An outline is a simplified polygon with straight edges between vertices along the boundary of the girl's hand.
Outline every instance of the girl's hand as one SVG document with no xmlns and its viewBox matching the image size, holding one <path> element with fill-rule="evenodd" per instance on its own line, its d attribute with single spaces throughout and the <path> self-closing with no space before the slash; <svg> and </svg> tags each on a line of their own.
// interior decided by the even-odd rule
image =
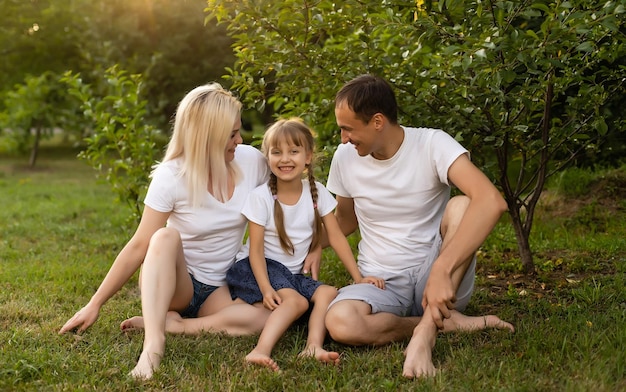
<svg viewBox="0 0 626 392">
<path fill-rule="evenodd" d="M 356 282 L 359 283 L 365 283 L 372 284 L 379 288 L 384 290 L 385 288 L 385 280 L 381 278 L 369 276 L 362 278 L 360 282 Z"/>
<path fill-rule="evenodd" d="M 263 302 L 264 307 L 272 311 L 276 309 L 282 302 L 281 298 L 276 291 L 272 289 L 272 290 L 268 291 L 264 293 Z"/>
</svg>

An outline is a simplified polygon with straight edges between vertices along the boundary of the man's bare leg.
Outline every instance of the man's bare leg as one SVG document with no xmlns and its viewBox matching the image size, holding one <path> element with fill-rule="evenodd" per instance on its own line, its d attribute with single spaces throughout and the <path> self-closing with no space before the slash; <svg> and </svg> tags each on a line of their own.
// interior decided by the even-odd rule
<svg viewBox="0 0 626 392">
<path fill-rule="evenodd" d="M 334 304 L 328 311 L 326 317 L 326 326 L 332 338 L 341 343 L 352 345 L 381 345 L 409 338 L 420 319 L 419 317 L 400 317 L 393 314 L 384 312 L 372 314 L 370 305 L 360 300 L 343 300 Z"/>
<path fill-rule="evenodd" d="M 405 360 L 403 368 L 403 376 L 409 378 L 425 377 L 432 376 L 437 372 L 432 361 L 432 351 L 434 347 L 438 330 L 430 314 L 429 308 L 427 308 L 421 322 L 415 328 L 411 339 L 405 351 Z M 465 331 L 475 331 L 490 328 L 503 329 L 507 329 L 514 333 L 514 328 L 512 324 L 508 323 L 493 315 L 481 316 L 466 316 L 456 310 L 452 310 L 450 319 L 444 319 L 444 327 L 442 332 Z"/>
</svg>

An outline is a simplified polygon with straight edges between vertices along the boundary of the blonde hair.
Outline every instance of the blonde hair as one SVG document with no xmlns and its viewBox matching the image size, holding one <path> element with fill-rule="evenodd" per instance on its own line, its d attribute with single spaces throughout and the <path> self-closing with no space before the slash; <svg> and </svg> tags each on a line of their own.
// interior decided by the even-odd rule
<svg viewBox="0 0 626 392">
<path fill-rule="evenodd" d="M 283 141 L 304 148 L 307 153 L 313 156 L 314 152 L 315 144 L 313 133 L 309 127 L 299 118 L 291 118 L 289 119 L 281 119 L 268 128 L 264 135 L 261 149 L 267 159 L 271 149 L 277 146 Z M 306 170 L 310 187 L 311 196 L 313 201 L 315 218 L 313 228 L 313 234 L 310 249 L 313 249 L 318 246 L 321 240 L 320 235 L 322 228 L 322 220 L 317 207 L 318 194 L 313 173 L 313 159 L 307 167 Z M 287 253 L 293 255 L 294 251 L 294 247 L 285 229 L 284 220 L 284 214 L 281 206 L 276 196 L 274 199 L 274 219 L 282 249 Z M 277 178 L 272 172 L 270 175 L 269 185 L 272 195 L 277 196 Z"/>
<path fill-rule="evenodd" d="M 233 130 L 233 126 L 240 115 L 242 104 L 232 93 L 224 89 L 217 83 L 212 83 L 194 88 L 182 99 L 177 108 L 172 136 L 168 145 L 163 162 L 178 158 L 182 158 L 182 166 L 179 175 L 185 177 L 191 205 L 195 207 L 201 205 L 209 188 L 210 177 L 211 194 L 218 200 L 224 203 L 228 198 L 228 179 L 230 175 L 236 185 L 241 177 L 241 173 L 235 162 L 225 162 L 225 148 Z"/>
</svg>

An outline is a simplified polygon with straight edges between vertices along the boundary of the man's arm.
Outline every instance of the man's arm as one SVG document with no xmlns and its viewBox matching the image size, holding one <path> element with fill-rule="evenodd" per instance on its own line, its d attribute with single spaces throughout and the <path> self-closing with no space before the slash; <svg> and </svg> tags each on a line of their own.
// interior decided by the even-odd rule
<svg viewBox="0 0 626 392">
<path fill-rule="evenodd" d="M 465 208 L 459 209 L 446 209 L 442 223 L 443 244 L 439 256 L 433 265 L 424 293 L 422 304 L 424 308 L 430 307 L 435 323 L 441 328 L 443 324 L 443 317 L 447 318 L 451 315 L 449 310 L 454 308 L 455 294 L 474 254 L 487 237 L 507 208 L 507 204 L 497 189 L 491 182 L 469 159 L 466 155 L 461 155 L 451 166 L 448 172 L 449 180 L 467 196 L 469 202 Z"/>
</svg>

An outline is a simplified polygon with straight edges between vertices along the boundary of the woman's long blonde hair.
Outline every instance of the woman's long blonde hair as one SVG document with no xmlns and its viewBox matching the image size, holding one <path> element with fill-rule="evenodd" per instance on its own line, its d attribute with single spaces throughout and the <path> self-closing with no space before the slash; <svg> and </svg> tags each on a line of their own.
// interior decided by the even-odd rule
<svg viewBox="0 0 626 392">
<path fill-rule="evenodd" d="M 314 153 L 315 143 L 312 131 L 300 118 L 291 118 L 278 120 L 268 128 L 264 135 L 261 149 L 266 158 L 269 158 L 269 154 L 272 148 L 277 146 L 283 141 L 304 148 L 306 152 L 313 157 Z M 284 214 L 277 197 L 277 178 L 272 172 L 270 175 L 269 185 L 272 195 L 274 195 L 274 218 L 276 227 L 279 237 L 281 248 L 287 253 L 293 255 L 294 251 L 294 247 L 285 229 L 284 218 Z M 314 210 L 314 214 L 315 218 L 313 228 L 313 234 L 310 249 L 316 248 L 320 242 L 320 235 L 322 228 L 322 220 L 317 207 L 318 195 L 317 189 L 313 172 L 313 158 L 310 164 L 306 168 Z"/>
<path fill-rule="evenodd" d="M 222 202 L 228 200 L 228 180 L 230 175 L 236 185 L 242 175 L 235 162 L 225 162 L 225 148 L 233 130 L 233 126 L 241 112 L 242 104 L 232 93 L 224 89 L 217 83 L 212 83 L 194 88 L 182 99 L 177 108 L 172 136 L 168 145 L 163 162 L 178 158 L 182 158 L 182 166 L 179 175 L 185 177 L 191 205 L 195 207 L 200 206 L 208 190 L 218 200 Z"/>
</svg>

